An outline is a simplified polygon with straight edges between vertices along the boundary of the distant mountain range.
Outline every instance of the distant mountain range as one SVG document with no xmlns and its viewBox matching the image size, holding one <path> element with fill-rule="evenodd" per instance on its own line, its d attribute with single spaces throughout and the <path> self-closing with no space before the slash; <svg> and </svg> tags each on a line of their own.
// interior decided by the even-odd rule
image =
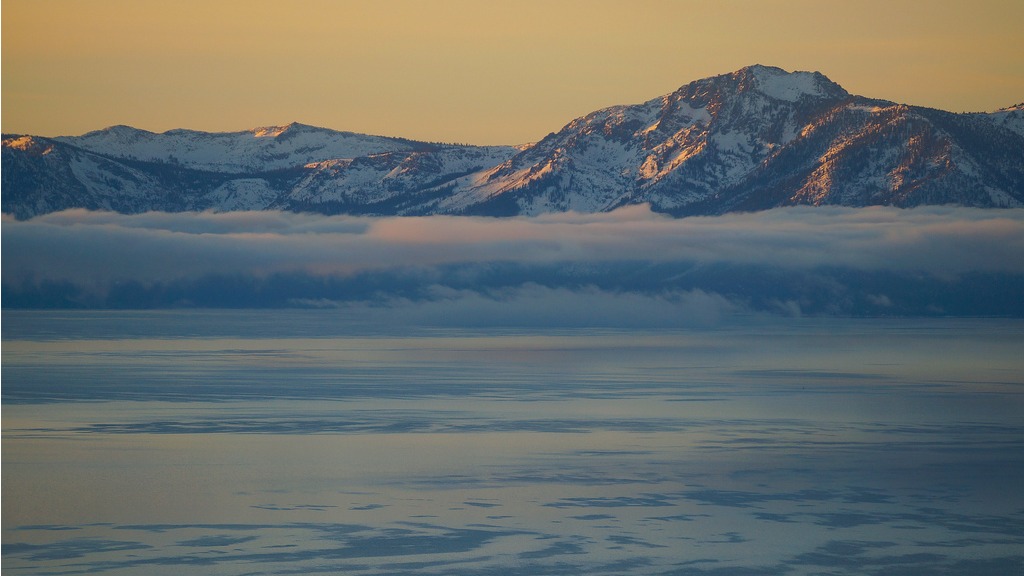
<svg viewBox="0 0 1024 576">
<path fill-rule="evenodd" d="M 641 104 L 609 107 L 576 119 L 535 143 L 517 146 L 474 146 L 424 142 L 343 132 L 297 124 L 224 134 L 175 129 L 159 134 L 120 125 L 74 137 L 2 136 L 2 210 L 22 219 L 63 209 L 82 208 L 120 212 L 278 209 L 333 214 L 414 215 L 441 214 L 508 216 L 564 211 L 599 212 L 642 202 L 671 215 L 709 215 L 794 205 L 897 206 L 944 204 L 979 207 L 1024 207 L 1024 103 L 990 113 L 955 113 L 856 96 L 817 72 L 791 72 L 759 65 L 687 84 L 676 91 Z"/>
</svg>

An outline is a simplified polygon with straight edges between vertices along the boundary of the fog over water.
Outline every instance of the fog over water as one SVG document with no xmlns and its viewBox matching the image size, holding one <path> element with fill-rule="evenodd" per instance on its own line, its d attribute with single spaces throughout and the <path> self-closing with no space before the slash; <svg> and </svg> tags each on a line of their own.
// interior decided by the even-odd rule
<svg viewBox="0 0 1024 576">
<path fill-rule="evenodd" d="M 554 214 L 531 218 L 422 217 L 418 218 L 332 217 L 278 212 L 126 215 L 76 210 L 46 215 L 22 223 L 6 216 L 3 223 L 3 303 L 6 308 L 144 308 L 197 307 L 232 308 L 329 307 L 391 309 L 414 320 L 455 325 L 498 323 L 661 326 L 714 322 L 723 312 L 760 312 L 774 314 L 1024 316 L 1024 210 L 987 210 L 946 207 L 852 209 L 833 207 L 799 207 L 721 216 L 672 219 L 637 205 L 607 214 Z"/>
<path fill-rule="evenodd" d="M 817 319 L 723 314 L 711 325 L 687 328 L 473 327 L 396 322 L 391 310 L 335 310 L 3 311 L 3 568 L 13 574 L 745 574 L 1015 574 L 1024 563 L 1024 360 L 1024 323 L 1010 319 Z"/>
</svg>

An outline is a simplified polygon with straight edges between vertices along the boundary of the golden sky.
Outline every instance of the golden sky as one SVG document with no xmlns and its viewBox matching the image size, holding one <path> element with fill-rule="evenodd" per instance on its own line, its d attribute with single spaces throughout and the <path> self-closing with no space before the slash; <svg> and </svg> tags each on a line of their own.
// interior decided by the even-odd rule
<svg viewBox="0 0 1024 576">
<path fill-rule="evenodd" d="M 184 128 L 213 131 L 240 130 L 295 121 L 337 129 L 429 140 L 481 144 L 515 144 L 537 140 L 576 117 L 608 105 L 638 103 L 671 91 L 688 82 L 758 63 L 794 70 L 817 70 L 857 94 L 956 111 L 992 110 L 1024 101 L 1024 0 L 515 0 L 244 0 L 2 0 L 2 126 L 3 132 L 69 136 L 119 123 L 155 131 Z"/>
</svg>

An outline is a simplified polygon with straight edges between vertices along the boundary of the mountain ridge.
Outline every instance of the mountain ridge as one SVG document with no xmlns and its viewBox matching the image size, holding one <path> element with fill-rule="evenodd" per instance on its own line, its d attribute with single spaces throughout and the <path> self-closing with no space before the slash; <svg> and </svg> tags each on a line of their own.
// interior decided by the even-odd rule
<svg viewBox="0 0 1024 576">
<path fill-rule="evenodd" d="M 120 212 L 277 209 L 337 214 L 420 215 L 424 214 L 531 215 L 562 211 L 599 212 L 641 202 L 675 217 L 803 204 L 847 206 L 949 204 L 985 207 L 1024 206 L 1024 105 L 1019 104 L 988 113 L 953 113 L 851 94 L 819 72 L 792 72 L 756 64 L 733 72 L 689 82 L 675 91 L 639 104 L 606 107 L 575 119 L 534 143 L 516 146 L 477 146 L 433 143 L 339 131 L 297 123 L 221 133 L 174 129 L 160 134 L 121 125 L 70 137 L 3 135 L 3 212 L 22 218 L 66 208 L 102 209 Z"/>
</svg>

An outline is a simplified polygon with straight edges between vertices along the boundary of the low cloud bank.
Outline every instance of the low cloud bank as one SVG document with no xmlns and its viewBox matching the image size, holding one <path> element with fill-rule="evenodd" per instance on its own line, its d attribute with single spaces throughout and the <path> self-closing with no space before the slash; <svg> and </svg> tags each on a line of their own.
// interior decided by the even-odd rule
<svg viewBox="0 0 1024 576">
<path fill-rule="evenodd" d="M 714 316 L 736 310 L 843 314 L 908 313 L 1021 315 L 1018 291 L 1024 284 L 1024 210 L 991 210 L 938 207 L 911 209 L 790 208 L 723 216 L 674 219 L 655 214 L 641 205 L 606 214 L 556 214 L 533 218 L 416 217 L 412 218 L 333 217 L 279 212 L 118 214 L 72 210 L 20 222 L 4 216 L 2 229 L 4 307 L 349 306 L 357 304 L 405 310 L 413 316 L 471 318 L 475 309 L 481 318 L 587 317 L 587 311 L 624 323 L 635 321 L 657 324 L 662 318 Z"/>
</svg>

